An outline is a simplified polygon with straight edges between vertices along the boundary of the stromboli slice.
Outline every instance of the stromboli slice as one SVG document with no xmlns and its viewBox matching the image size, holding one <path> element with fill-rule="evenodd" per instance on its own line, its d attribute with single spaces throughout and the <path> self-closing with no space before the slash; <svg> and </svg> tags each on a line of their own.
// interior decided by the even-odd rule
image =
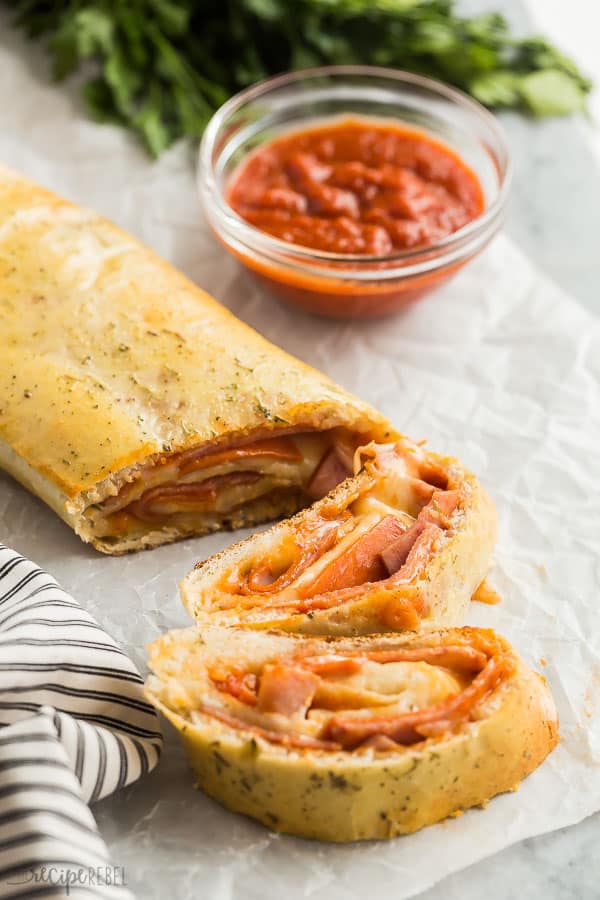
<svg viewBox="0 0 600 900">
<path fill-rule="evenodd" d="M 252 816 L 271 828 L 305 837 L 336 841 L 381 838 L 414 831 L 513 788 L 540 764 L 558 741 L 556 712 L 546 681 L 528 668 L 505 640 L 488 630 L 467 628 L 353 638 L 328 638 L 217 627 L 173 631 L 151 644 L 146 696 L 177 727 L 201 789 L 232 810 Z"/>
<path fill-rule="evenodd" d="M 351 472 L 346 461 L 358 444 L 394 433 L 383 416 L 312 369 L 270 344 L 139 242 L 99 216 L 69 203 L 0 165 L 0 465 L 53 508 L 81 537 L 103 552 L 118 553 L 153 546 L 189 535 L 252 524 L 295 511 Z"/>
<path fill-rule="evenodd" d="M 475 477 L 453 458 L 440 456 L 403 437 L 392 444 L 370 444 L 356 451 L 354 464 L 355 474 L 311 507 L 199 564 L 182 582 L 182 598 L 197 623 L 280 629 L 319 634 L 353 634 L 411 629 L 423 624 L 457 624 L 462 621 L 470 599 L 489 569 L 496 533 L 496 518 L 492 501 Z"/>
</svg>

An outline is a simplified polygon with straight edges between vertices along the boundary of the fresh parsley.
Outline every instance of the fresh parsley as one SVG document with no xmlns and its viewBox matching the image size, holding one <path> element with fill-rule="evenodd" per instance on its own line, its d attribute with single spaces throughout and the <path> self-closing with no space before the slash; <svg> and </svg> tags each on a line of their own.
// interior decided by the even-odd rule
<svg viewBox="0 0 600 900">
<path fill-rule="evenodd" d="M 514 38 L 504 17 L 492 13 L 464 19 L 456 14 L 453 0 L 91 0 L 3 0 L 14 9 L 16 25 L 33 38 L 46 39 L 56 79 L 64 79 L 83 66 L 87 77 L 83 89 L 86 102 L 95 119 L 117 123 L 134 130 L 154 157 L 181 136 L 199 137 L 212 113 L 232 93 L 274 73 L 319 64 L 363 63 L 397 67 L 437 77 L 460 87 L 491 108 L 519 108 L 538 116 L 566 114 L 583 108 L 591 84 L 569 59 L 542 38 Z"/>
</svg>

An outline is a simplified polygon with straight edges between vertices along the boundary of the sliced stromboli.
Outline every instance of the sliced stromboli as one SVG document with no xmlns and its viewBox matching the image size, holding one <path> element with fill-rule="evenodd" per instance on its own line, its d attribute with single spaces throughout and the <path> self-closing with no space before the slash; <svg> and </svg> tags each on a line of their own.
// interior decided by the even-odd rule
<svg viewBox="0 0 600 900">
<path fill-rule="evenodd" d="M 202 630 L 192 628 L 169 633 L 150 646 L 150 675 L 145 694 L 179 731 L 201 789 L 232 810 L 254 817 L 270 828 L 311 838 L 340 841 L 389 837 L 414 831 L 513 788 L 542 762 L 558 741 L 556 711 L 544 678 L 529 669 L 504 639 L 487 630 L 466 628 L 398 635 L 328 638 L 212 627 Z"/>
<path fill-rule="evenodd" d="M 494 505 L 476 478 L 454 459 L 429 452 L 404 437 L 392 444 L 370 444 L 356 451 L 354 465 L 356 475 L 299 514 L 199 564 L 182 582 L 182 598 L 196 622 L 263 628 L 275 627 L 287 630 L 323 634 L 351 634 L 410 629 L 423 625 L 461 623 L 471 597 L 487 573 L 495 541 L 496 523 Z"/>
<path fill-rule="evenodd" d="M 350 473 L 352 451 L 367 440 L 393 435 L 385 418 L 319 373 L 274 347 L 135 239 L 93 213 L 68 203 L 15 173 L 0 167 L 0 322 L 2 361 L 0 368 L 0 466 L 49 504 L 82 538 L 104 552 L 118 553 L 172 541 L 184 536 L 257 523 L 296 511 Z"/>
</svg>

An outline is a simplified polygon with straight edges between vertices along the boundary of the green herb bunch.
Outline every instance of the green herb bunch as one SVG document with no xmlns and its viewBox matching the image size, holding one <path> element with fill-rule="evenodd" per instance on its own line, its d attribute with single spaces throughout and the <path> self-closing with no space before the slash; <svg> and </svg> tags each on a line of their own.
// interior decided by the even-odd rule
<svg viewBox="0 0 600 900">
<path fill-rule="evenodd" d="M 591 85 L 572 62 L 541 37 L 514 38 L 503 16 L 492 13 L 464 19 L 455 13 L 453 0 L 90 0 L 3 0 L 15 10 L 15 23 L 33 38 L 46 37 L 56 79 L 63 79 L 85 65 L 84 97 L 91 112 L 98 120 L 115 122 L 134 130 L 154 157 L 181 136 L 199 137 L 213 111 L 234 92 L 272 74 L 313 65 L 358 63 L 398 67 L 440 78 L 465 90 L 490 107 L 524 109 L 538 116 L 570 113 L 582 108 Z"/>
</svg>

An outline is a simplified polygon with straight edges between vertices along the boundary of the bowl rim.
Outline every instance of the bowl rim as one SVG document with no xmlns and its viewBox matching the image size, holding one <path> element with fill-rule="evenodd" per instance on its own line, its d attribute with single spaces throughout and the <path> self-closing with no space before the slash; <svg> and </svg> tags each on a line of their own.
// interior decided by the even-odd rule
<svg viewBox="0 0 600 900">
<path fill-rule="evenodd" d="M 205 129 L 199 146 L 197 160 L 197 186 L 210 222 L 210 204 L 216 209 L 220 228 L 226 226 L 224 230 L 249 251 L 259 252 L 280 264 L 336 264 L 341 268 L 329 269 L 329 277 L 344 278 L 343 264 L 351 266 L 352 277 L 360 279 L 360 270 L 384 264 L 400 263 L 402 268 L 394 274 L 404 277 L 449 264 L 471 239 L 477 243 L 489 230 L 491 237 L 497 229 L 510 188 L 513 172 L 513 164 L 505 132 L 497 118 L 480 103 L 462 91 L 439 80 L 401 69 L 366 65 L 334 65 L 298 69 L 264 79 L 236 93 L 215 111 Z M 212 159 L 217 137 L 223 121 L 245 103 L 258 98 L 280 87 L 324 76 L 359 76 L 386 79 L 401 85 L 412 85 L 443 97 L 474 114 L 490 129 L 498 147 L 493 150 L 482 141 L 498 173 L 498 193 L 491 203 L 476 217 L 456 231 L 425 247 L 401 250 L 382 255 L 335 253 L 288 242 L 265 232 L 247 222 L 228 204 L 216 180 Z M 392 277 L 392 269 L 379 270 L 380 277 Z M 314 268 L 314 274 L 324 274 L 322 269 Z M 422 268 L 419 262 L 430 263 Z M 433 266 L 432 254 L 437 256 Z M 407 267 L 411 260 L 416 265 Z"/>
</svg>

